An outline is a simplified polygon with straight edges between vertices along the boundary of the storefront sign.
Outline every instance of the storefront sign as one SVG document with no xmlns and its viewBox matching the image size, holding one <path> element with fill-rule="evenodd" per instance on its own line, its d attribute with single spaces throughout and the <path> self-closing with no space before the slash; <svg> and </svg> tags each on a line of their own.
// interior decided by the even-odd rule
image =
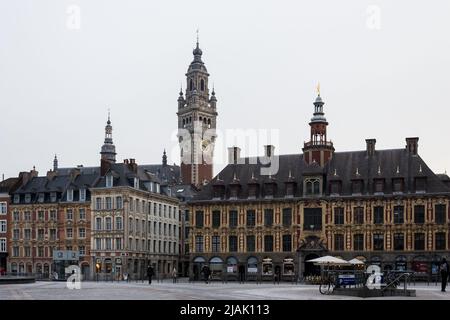
<svg viewBox="0 0 450 320">
<path fill-rule="evenodd" d="M 121 258 L 116 258 L 115 260 L 115 264 L 121 265 L 122 263 L 122 262 Z"/>
<path fill-rule="evenodd" d="M 257 273 L 258 270 L 257 267 L 248 267 L 247 272 L 250 273 Z"/>
<path fill-rule="evenodd" d="M 349 275 L 339 275 L 339 284 L 342 285 L 352 285 L 356 284 L 355 275 L 351 274 L 347 274 Z"/>
</svg>

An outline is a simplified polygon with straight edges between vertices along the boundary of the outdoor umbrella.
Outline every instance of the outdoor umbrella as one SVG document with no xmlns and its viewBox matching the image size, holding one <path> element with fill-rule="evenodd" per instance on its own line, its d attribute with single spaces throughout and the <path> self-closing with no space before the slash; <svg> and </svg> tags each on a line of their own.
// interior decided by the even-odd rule
<svg viewBox="0 0 450 320">
<path fill-rule="evenodd" d="M 364 262 L 356 258 L 355 258 L 353 259 L 352 259 L 348 261 L 350 264 L 357 265 L 361 265 L 365 264 Z"/>
<path fill-rule="evenodd" d="M 338 258 L 331 256 L 324 256 L 318 258 L 306 261 L 307 262 L 312 262 L 316 264 L 323 265 L 350 265 L 350 263 L 348 261 Z"/>
</svg>

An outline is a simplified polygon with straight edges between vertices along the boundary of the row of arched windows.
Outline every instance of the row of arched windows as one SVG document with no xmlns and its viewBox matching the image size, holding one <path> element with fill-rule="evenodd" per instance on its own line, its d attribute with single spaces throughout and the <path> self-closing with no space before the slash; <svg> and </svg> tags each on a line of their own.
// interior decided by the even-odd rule
<svg viewBox="0 0 450 320">
<path fill-rule="evenodd" d="M 205 81 L 206 80 L 202 79 L 200 81 L 200 89 L 201 91 L 205 91 L 206 85 L 205 86 Z M 189 89 L 190 91 L 194 90 L 194 83 L 192 79 L 190 79 L 189 85 Z"/>
</svg>

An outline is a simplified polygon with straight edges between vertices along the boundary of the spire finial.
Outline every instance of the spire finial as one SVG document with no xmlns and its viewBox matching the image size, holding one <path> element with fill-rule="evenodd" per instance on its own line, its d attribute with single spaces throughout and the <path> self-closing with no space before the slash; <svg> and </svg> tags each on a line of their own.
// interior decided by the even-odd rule
<svg viewBox="0 0 450 320">
<path fill-rule="evenodd" d="M 53 162 L 53 171 L 57 171 L 58 167 L 58 162 L 57 155 L 55 154 Z"/>
<path fill-rule="evenodd" d="M 110 108 L 108 108 L 108 117 L 107 124 L 110 124 L 111 123 L 110 118 Z"/>
<path fill-rule="evenodd" d="M 196 31 L 197 43 L 197 48 L 199 45 L 199 29 L 198 27 Z"/>
<path fill-rule="evenodd" d="M 320 83 L 319 81 L 316 88 L 318 96 L 320 96 Z"/>
</svg>

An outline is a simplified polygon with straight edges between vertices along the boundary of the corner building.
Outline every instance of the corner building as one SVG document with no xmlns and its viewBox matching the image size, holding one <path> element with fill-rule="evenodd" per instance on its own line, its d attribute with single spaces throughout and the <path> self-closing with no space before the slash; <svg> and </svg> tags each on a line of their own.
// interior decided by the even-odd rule
<svg viewBox="0 0 450 320">
<path fill-rule="evenodd" d="M 443 257 L 448 255 L 450 236 L 448 231 L 450 187 L 450 178 L 445 174 L 434 174 L 418 153 L 418 138 L 406 138 L 406 147 L 392 150 L 376 150 L 376 139 L 366 139 L 366 150 L 336 153 L 333 144 L 327 137 L 328 123 L 323 109 L 324 103 L 319 93 L 314 104 L 314 114 L 309 124 L 311 128 L 310 140 L 303 145 L 303 154 L 275 155 L 273 146 L 265 146 L 264 157 L 272 163 L 278 160 L 279 170 L 268 174 L 263 171 L 270 165 L 255 158 L 241 158 L 239 147 L 229 148 L 229 164 L 189 203 L 191 278 L 199 280 L 201 267 L 207 263 L 217 278 L 273 279 L 274 274 L 279 273 L 283 278 L 291 279 L 297 277 L 301 279 L 318 273 L 317 267 L 305 261 L 324 255 L 334 255 L 348 260 L 356 257 L 369 263 L 379 265 L 383 270 L 396 269 L 402 270 L 411 269 L 426 278 L 437 273 L 437 263 Z"/>
</svg>

